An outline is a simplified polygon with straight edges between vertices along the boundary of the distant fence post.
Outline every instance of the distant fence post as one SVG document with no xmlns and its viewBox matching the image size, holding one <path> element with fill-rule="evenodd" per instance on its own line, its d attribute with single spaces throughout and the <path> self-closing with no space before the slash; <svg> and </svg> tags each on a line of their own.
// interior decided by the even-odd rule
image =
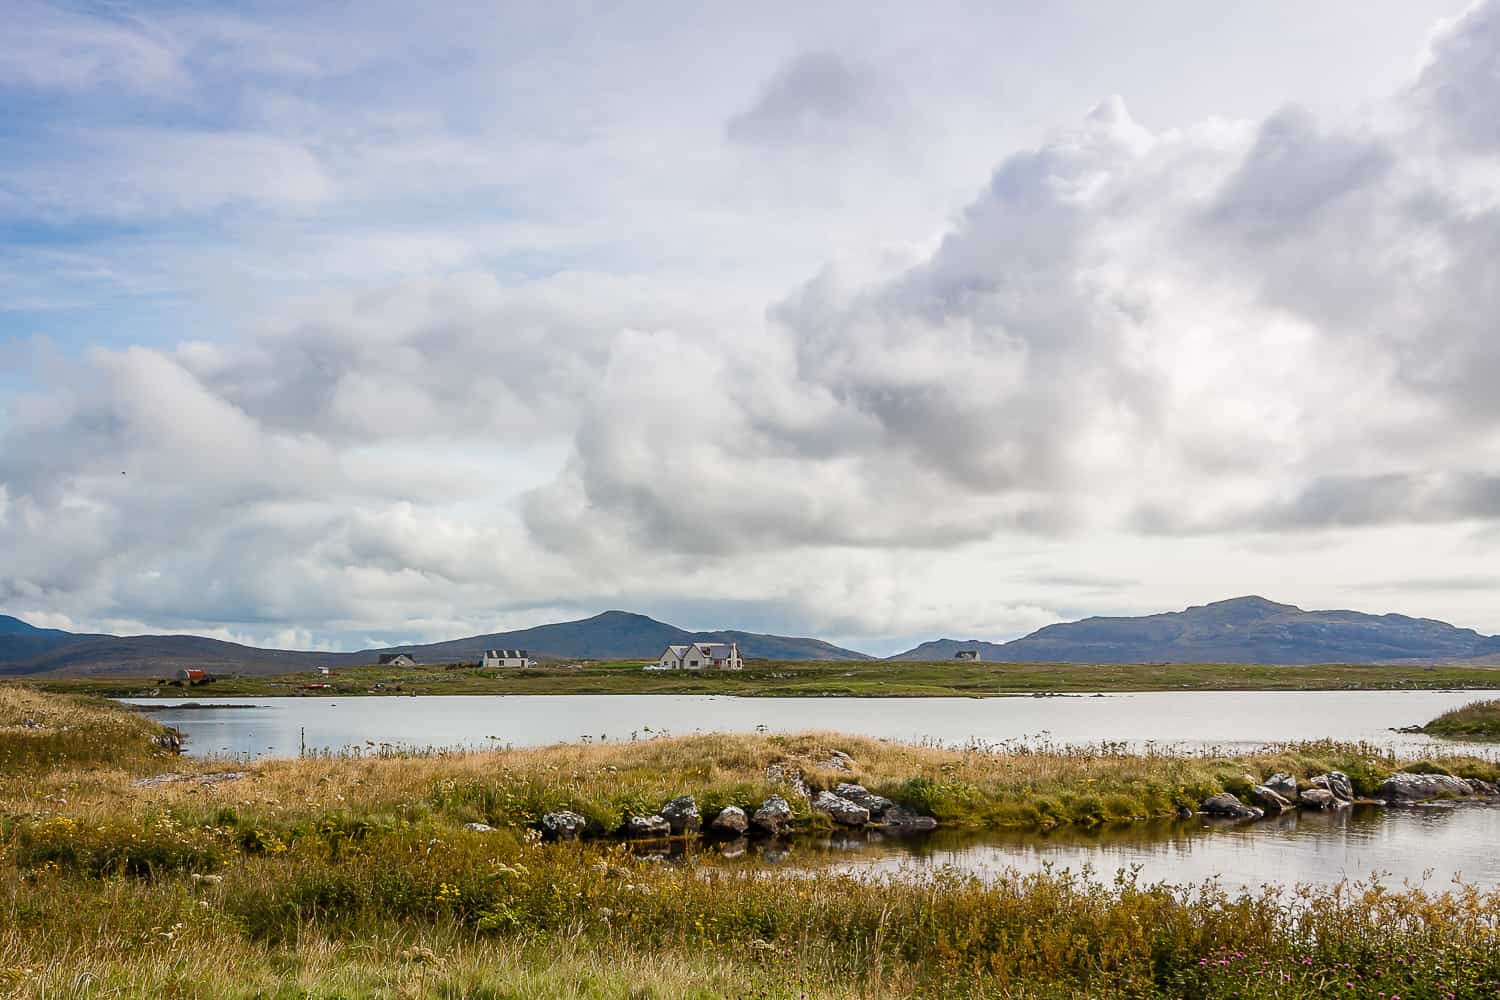
<svg viewBox="0 0 1500 1000">
<path fill-rule="evenodd" d="M 305 733 L 305 726 L 300 728 L 300 740 L 299 757 L 305 757 L 306 750 Z"/>
</svg>

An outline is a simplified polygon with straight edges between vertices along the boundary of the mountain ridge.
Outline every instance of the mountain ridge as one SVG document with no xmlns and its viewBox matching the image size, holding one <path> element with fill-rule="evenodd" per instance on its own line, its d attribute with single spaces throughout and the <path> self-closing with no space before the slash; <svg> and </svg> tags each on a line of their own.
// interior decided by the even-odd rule
<svg viewBox="0 0 1500 1000">
<path fill-rule="evenodd" d="M 111 636 L 38 629 L 17 618 L 0 615 L 0 676 L 32 676 L 53 674 L 122 675 L 160 673 L 190 666 L 212 671 L 263 674 L 372 663 L 383 653 L 405 652 L 424 662 L 477 661 L 488 648 L 525 648 L 540 659 L 643 659 L 656 657 L 667 645 L 697 641 L 736 641 L 744 656 L 774 659 L 864 660 L 875 657 L 816 639 L 745 632 L 739 630 L 689 631 L 628 611 L 607 611 L 589 618 L 431 643 L 379 647 L 347 653 L 265 649 L 193 635 Z"/>
<path fill-rule="evenodd" d="M 1192 606 L 1183 610 L 1142 616 L 1099 616 L 1049 625 L 1003 644 L 978 640 L 934 640 L 886 658 L 895 661 L 950 660 L 959 649 L 978 649 L 983 659 L 998 662 L 1126 663 L 1135 662 L 1224 662 L 1266 664 L 1362 663 L 1469 660 L 1500 656 L 1500 638 L 1437 620 L 1390 613 L 1377 615 L 1345 610 L 1308 611 L 1253 595 Z"/>
<path fill-rule="evenodd" d="M 950 661 L 959 649 L 976 649 L 986 661 L 1084 663 L 1216 662 L 1267 664 L 1500 661 L 1500 638 L 1437 620 L 1390 613 L 1377 615 L 1345 610 L 1311 611 L 1249 595 L 1146 616 L 1098 616 L 1052 624 L 1009 642 L 936 639 L 884 659 L 891 661 Z M 346 653 L 264 649 L 193 635 L 115 636 L 37 628 L 17 618 L 0 614 L 0 676 L 159 674 L 188 666 L 223 672 L 264 674 L 373 663 L 382 653 L 408 652 L 421 662 L 476 662 L 487 648 L 526 648 L 538 659 L 645 659 L 655 657 L 666 645 L 698 641 L 737 641 L 745 657 L 778 660 L 872 660 L 877 658 L 813 638 L 772 635 L 729 629 L 692 632 L 630 611 L 610 610 L 588 618 L 428 643 L 380 647 Z"/>
</svg>

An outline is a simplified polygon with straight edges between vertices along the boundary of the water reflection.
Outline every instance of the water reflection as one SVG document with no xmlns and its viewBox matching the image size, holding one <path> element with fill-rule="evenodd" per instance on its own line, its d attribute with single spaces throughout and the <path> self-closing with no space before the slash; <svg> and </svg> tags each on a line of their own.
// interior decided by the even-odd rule
<svg viewBox="0 0 1500 1000">
<path fill-rule="evenodd" d="M 1455 879 L 1485 887 L 1500 886 L 1500 859 L 1493 847 L 1500 835 L 1500 807 L 1482 802 L 1393 808 L 1362 806 L 1329 812 L 1292 813 L 1251 824 L 1201 820 L 1146 822 L 1084 830 L 1071 828 L 1045 833 L 977 833 L 943 830 L 919 837 L 891 837 L 878 832 L 840 832 L 821 840 L 800 841 L 793 846 L 796 860 L 849 872 L 917 874 L 946 866 L 988 879 L 1007 872 L 1090 868 L 1100 879 L 1111 880 L 1121 870 L 1139 869 L 1142 881 L 1195 884 L 1217 877 L 1228 888 L 1253 888 L 1265 884 L 1327 884 L 1379 875 L 1387 884 L 1422 883 L 1439 890 Z"/>
</svg>

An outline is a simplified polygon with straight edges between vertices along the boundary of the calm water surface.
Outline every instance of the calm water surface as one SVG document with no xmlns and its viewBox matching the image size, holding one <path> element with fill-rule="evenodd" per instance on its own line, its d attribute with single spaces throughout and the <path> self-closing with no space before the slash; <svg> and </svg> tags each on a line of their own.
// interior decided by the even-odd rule
<svg viewBox="0 0 1500 1000">
<path fill-rule="evenodd" d="M 1088 867 L 1097 879 L 1111 880 L 1119 870 L 1138 869 L 1142 883 L 1198 884 L 1216 878 L 1227 890 L 1253 889 L 1262 885 L 1328 884 L 1379 877 L 1387 886 L 1422 885 L 1430 891 L 1449 890 L 1455 879 L 1486 888 L 1500 887 L 1500 856 L 1494 849 L 1500 834 L 1500 807 L 1485 803 L 1412 807 L 1361 806 L 1330 813 L 1301 813 L 1248 824 L 1224 825 L 1203 821 L 1134 824 L 1105 830 L 972 835 L 940 830 L 923 842 L 879 841 L 870 844 L 857 835 L 794 847 L 787 862 L 827 862 L 842 870 L 873 874 L 920 874 L 945 866 L 990 879 L 1008 870 L 1037 871 L 1046 866 L 1078 872 Z"/>
<path fill-rule="evenodd" d="M 1020 741 L 1069 745 L 1121 742 L 1140 749 L 1152 744 L 1185 749 L 1246 748 L 1271 743 L 1326 738 L 1374 743 L 1400 753 L 1420 754 L 1446 744 L 1422 735 L 1393 733 L 1390 728 L 1423 723 L 1441 712 L 1477 699 L 1475 692 L 1160 692 L 1041 698 L 745 698 L 702 696 L 425 696 L 411 697 L 192 699 L 202 704 L 254 704 L 250 709 L 168 707 L 154 716 L 186 733 L 194 756 L 297 756 L 304 744 L 308 751 L 338 751 L 382 745 L 449 748 L 538 745 L 583 739 L 619 741 L 668 733 L 830 730 L 883 738 L 947 743 Z M 181 706 L 178 699 L 128 699 L 133 702 Z M 1462 752 L 1484 752 L 1467 744 Z"/>
</svg>

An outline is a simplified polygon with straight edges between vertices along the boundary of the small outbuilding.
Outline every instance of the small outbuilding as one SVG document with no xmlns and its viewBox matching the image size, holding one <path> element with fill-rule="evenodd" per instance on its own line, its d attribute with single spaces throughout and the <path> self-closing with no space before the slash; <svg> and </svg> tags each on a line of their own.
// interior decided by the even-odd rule
<svg viewBox="0 0 1500 1000">
<path fill-rule="evenodd" d="M 964 649 L 956 651 L 953 659 L 963 661 L 979 661 L 981 657 L 979 649 Z"/>
<path fill-rule="evenodd" d="M 416 663 L 415 659 L 408 653 L 388 653 L 386 654 L 380 654 L 378 660 L 378 665 L 385 666 L 414 666 Z"/>
<path fill-rule="evenodd" d="M 527 650 L 521 649 L 496 649 L 485 651 L 481 663 L 481 668 L 497 669 L 510 668 L 528 668 L 535 665 L 535 661 L 529 658 Z"/>
<path fill-rule="evenodd" d="M 210 678 L 206 670 L 197 668 L 184 668 L 177 671 L 175 675 L 175 681 L 184 686 L 206 683 Z"/>
</svg>

